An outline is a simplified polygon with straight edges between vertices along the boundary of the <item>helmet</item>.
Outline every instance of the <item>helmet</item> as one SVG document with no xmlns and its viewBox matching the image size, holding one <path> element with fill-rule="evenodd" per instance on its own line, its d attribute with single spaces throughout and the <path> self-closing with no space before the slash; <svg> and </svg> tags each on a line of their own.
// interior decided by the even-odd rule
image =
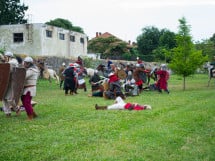
<svg viewBox="0 0 215 161">
<path fill-rule="evenodd" d="M 95 72 L 97 75 L 98 71 L 99 70 L 94 70 L 94 74 Z"/>
<path fill-rule="evenodd" d="M 29 57 L 25 57 L 24 62 L 28 62 L 33 63 L 33 59 L 32 58 L 28 56 Z"/>
<path fill-rule="evenodd" d="M 167 68 L 166 64 L 161 64 L 161 70 L 166 70 Z"/>
<path fill-rule="evenodd" d="M 64 61 L 62 64 L 62 66 L 65 66 L 66 65 Z"/>
<path fill-rule="evenodd" d="M 6 53 L 5 51 L 5 56 L 12 57 L 13 57 L 13 53 L 9 51 L 7 51 Z"/>
<path fill-rule="evenodd" d="M 79 66 L 79 64 L 75 63 L 73 64 L 75 68 L 78 68 Z"/>
</svg>

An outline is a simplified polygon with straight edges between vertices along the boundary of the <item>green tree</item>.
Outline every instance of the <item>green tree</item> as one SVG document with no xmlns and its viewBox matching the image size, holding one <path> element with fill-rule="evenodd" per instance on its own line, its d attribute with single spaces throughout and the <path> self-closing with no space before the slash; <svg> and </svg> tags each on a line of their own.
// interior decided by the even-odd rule
<svg viewBox="0 0 215 161">
<path fill-rule="evenodd" d="M 181 17 L 183 18 L 179 19 L 179 31 L 177 36 L 176 37 L 176 41 L 177 47 L 173 48 L 171 54 L 172 57 L 169 66 L 175 73 L 182 76 L 183 78 L 183 90 L 185 90 L 186 77 L 187 77 L 195 73 L 196 69 L 202 65 L 207 59 L 207 57 L 202 55 L 202 51 L 198 50 L 196 50 L 192 41 L 192 37 L 190 35 L 190 26 L 188 25 L 187 24 L 185 17 Z"/>
<path fill-rule="evenodd" d="M 168 50 L 173 48 L 176 46 L 176 42 L 175 39 L 176 35 L 175 33 L 168 30 L 169 29 L 165 29 L 159 30 L 158 28 L 151 26 L 153 27 L 147 27 L 142 29 L 143 33 L 137 37 L 137 40 L 138 50 L 140 54 L 139 56 L 144 60 L 147 61 L 162 61 L 166 60 L 166 55 L 165 57 L 164 49 Z"/>
<path fill-rule="evenodd" d="M 95 38 L 89 41 L 88 44 L 88 50 L 89 52 L 100 53 L 102 57 L 116 57 L 114 58 L 120 57 L 124 54 L 129 52 L 128 48 L 127 47 L 127 43 L 113 36 L 111 36 L 106 38 L 102 37 Z"/>
<path fill-rule="evenodd" d="M 156 62 L 157 61 L 163 61 L 168 62 L 170 61 L 166 55 L 166 52 L 171 49 L 175 47 L 176 47 L 176 35 L 175 33 L 170 31 L 167 29 L 162 29 L 160 32 L 159 42 L 159 46 L 152 52 L 154 56 Z"/>
<path fill-rule="evenodd" d="M 213 35 L 209 40 L 213 42 L 215 45 L 215 32 Z"/>
<path fill-rule="evenodd" d="M 73 26 L 73 24 L 68 20 L 60 18 L 55 18 L 57 19 L 51 20 L 48 22 L 46 22 L 46 24 L 54 26 L 63 28 L 69 30 L 75 31 L 80 33 L 84 33 L 83 29 L 81 27 L 77 26 Z"/>
<path fill-rule="evenodd" d="M 215 55 L 215 42 L 214 42 L 210 39 L 206 40 L 201 41 L 203 42 L 197 42 L 195 45 L 196 49 L 201 50 L 202 50 L 202 54 L 206 56 L 208 56 L 209 60 L 209 61 L 213 60 L 213 58 Z"/>
<path fill-rule="evenodd" d="M 155 50 L 159 45 L 160 32 L 158 28 L 151 26 L 147 27 L 146 27 L 142 29 L 142 31 L 143 33 L 137 37 L 137 42 L 138 50 L 140 54 L 141 59 L 143 57 L 150 59 L 150 58 L 152 54 L 153 50 Z M 147 61 L 153 61 L 151 60 L 144 60 Z"/>
<path fill-rule="evenodd" d="M 0 25 L 17 24 L 22 24 L 27 23 L 27 19 L 23 18 L 25 17 L 25 11 L 27 11 L 28 7 L 23 4 L 20 4 L 20 0 L 0 0 Z"/>
</svg>

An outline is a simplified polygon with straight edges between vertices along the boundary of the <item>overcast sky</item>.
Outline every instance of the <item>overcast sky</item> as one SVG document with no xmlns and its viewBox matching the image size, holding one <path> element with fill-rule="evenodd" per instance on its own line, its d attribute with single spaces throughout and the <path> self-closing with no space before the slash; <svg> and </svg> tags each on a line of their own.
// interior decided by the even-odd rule
<svg viewBox="0 0 215 161">
<path fill-rule="evenodd" d="M 26 13 L 30 18 L 32 23 L 43 23 L 58 18 L 68 19 L 75 26 L 80 26 L 89 37 L 89 39 L 95 37 L 96 32 L 102 32 L 100 33 L 108 32 L 126 41 L 130 40 L 132 41 L 136 41 L 136 37 L 141 34 L 144 27 L 151 26 L 157 27 L 159 29 L 166 28 L 176 33 L 178 32 L 179 21 L 177 20 L 184 16 L 191 27 L 191 33 L 194 41 L 200 41 L 211 37 L 215 32 L 215 0 L 20 0 L 29 7 Z"/>
</svg>

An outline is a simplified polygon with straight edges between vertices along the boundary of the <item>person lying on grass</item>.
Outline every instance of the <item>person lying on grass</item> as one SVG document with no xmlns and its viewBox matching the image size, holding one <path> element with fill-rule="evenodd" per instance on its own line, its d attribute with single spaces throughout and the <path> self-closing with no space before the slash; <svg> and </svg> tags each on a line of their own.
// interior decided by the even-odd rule
<svg viewBox="0 0 215 161">
<path fill-rule="evenodd" d="M 137 103 L 125 103 L 123 99 L 119 96 L 115 99 L 114 104 L 107 106 L 100 106 L 96 104 L 95 107 L 96 110 L 146 110 L 146 109 L 150 110 L 152 109 L 150 105 L 141 105 Z"/>
</svg>

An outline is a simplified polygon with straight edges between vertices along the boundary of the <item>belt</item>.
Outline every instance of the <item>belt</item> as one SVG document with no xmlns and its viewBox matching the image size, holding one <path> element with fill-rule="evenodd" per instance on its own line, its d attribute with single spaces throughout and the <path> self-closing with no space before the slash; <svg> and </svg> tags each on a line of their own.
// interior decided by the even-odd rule
<svg viewBox="0 0 215 161">
<path fill-rule="evenodd" d="M 29 86 L 24 86 L 24 88 L 33 87 L 37 85 L 27 85 Z"/>
</svg>

